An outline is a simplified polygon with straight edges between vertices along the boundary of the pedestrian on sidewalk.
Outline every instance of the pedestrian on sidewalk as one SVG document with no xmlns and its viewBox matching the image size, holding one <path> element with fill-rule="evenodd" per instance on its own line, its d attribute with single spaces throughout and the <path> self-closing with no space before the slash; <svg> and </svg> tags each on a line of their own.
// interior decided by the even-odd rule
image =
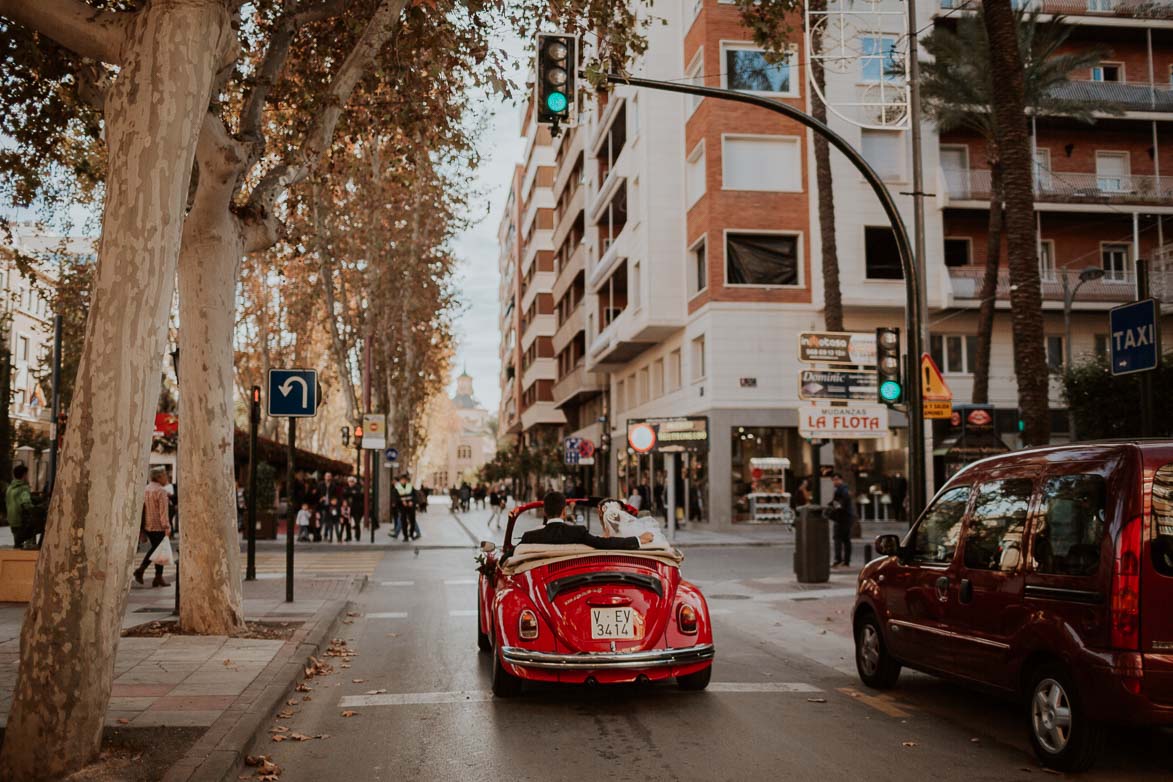
<svg viewBox="0 0 1173 782">
<path fill-rule="evenodd" d="M 37 509 L 31 494 L 31 489 L 26 480 L 28 469 L 24 464 L 17 464 L 13 470 L 13 481 L 9 484 L 6 494 L 7 519 L 14 535 L 14 549 L 37 549 L 36 539 L 41 530 L 37 520 Z"/>
<path fill-rule="evenodd" d="M 463 482 L 460 488 L 460 500 L 461 510 L 467 513 L 470 509 L 470 503 L 472 492 L 470 485 L 466 482 Z"/>
<path fill-rule="evenodd" d="M 812 503 L 812 498 L 811 479 L 808 477 L 800 480 L 794 496 L 794 508 L 800 508 Z"/>
<path fill-rule="evenodd" d="M 324 537 L 327 542 L 337 542 L 341 540 L 341 511 L 337 497 L 331 497 L 324 511 Z"/>
<path fill-rule="evenodd" d="M 352 513 L 348 501 L 344 499 L 341 503 L 341 523 L 338 534 L 340 542 L 344 531 L 346 542 L 351 542 L 352 538 Z"/>
<path fill-rule="evenodd" d="M 303 502 L 297 516 L 296 521 L 298 529 L 298 542 L 309 542 L 310 538 L 310 529 L 313 516 L 308 502 Z"/>
<path fill-rule="evenodd" d="M 833 524 L 834 554 L 835 558 L 831 567 L 843 566 L 849 568 L 852 552 L 851 535 L 853 526 L 856 519 L 856 513 L 850 489 L 840 473 L 834 473 L 832 480 L 834 487 L 834 493 L 831 504 L 830 517 Z"/>
<path fill-rule="evenodd" d="M 170 496 L 165 487 L 167 480 L 167 474 L 164 468 L 158 467 L 151 470 L 149 483 L 144 495 L 144 518 L 143 527 L 149 542 L 149 549 L 141 564 L 134 572 L 134 578 L 140 584 L 144 584 L 144 575 L 152 553 L 171 534 L 170 511 Z M 166 587 L 170 585 L 163 578 L 163 566 L 155 564 L 155 575 L 151 587 Z"/>
</svg>

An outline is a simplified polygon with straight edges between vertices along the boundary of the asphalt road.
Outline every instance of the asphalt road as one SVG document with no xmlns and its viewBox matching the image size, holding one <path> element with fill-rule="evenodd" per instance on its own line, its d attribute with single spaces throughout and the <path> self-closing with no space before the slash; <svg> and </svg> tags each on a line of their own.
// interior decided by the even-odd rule
<svg viewBox="0 0 1173 782">
<path fill-rule="evenodd" d="M 283 769 L 282 782 L 334 780 L 780 780 L 1026 780 L 1044 774 L 1031 755 L 1017 707 L 982 694 L 917 674 L 905 674 L 898 689 L 884 696 L 865 690 L 854 676 L 848 620 L 854 574 L 841 572 L 819 590 L 800 591 L 790 574 L 790 548 L 690 548 L 684 575 L 703 586 L 714 612 L 717 658 L 709 691 L 685 694 L 670 684 L 595 689 L 531 685 L 519 699 L 493 700 L 489 693 L 489 659 L 476 651 L 473 551 L 468 549 L 385 551 L 342 634 L 356 657 L 328 659 L 335 672 L 309 680 L 310 689 L 273 724 L 317 739 L 258 742 L 253 751 L 270 755 Z M 1173 772 L 1170 734 L 1119 734 L 1088 780 L 1167 780 Z"/>
</svg>

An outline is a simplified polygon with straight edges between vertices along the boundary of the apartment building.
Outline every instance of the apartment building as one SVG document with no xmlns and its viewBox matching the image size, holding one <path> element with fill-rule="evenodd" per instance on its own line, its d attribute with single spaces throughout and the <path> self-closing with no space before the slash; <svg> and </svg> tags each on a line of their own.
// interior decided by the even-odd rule
<svg viewBox="0 0 1173 782">
<path fill-rule="evenodd" d="M 823 328 L 821 258 L 812 139 L 801 126 L 753 107 L 621 87 L 582 103 L 578 126 L 553 140 L 555 381 L 552 402 L 567 418 L 560 432 L 613 446 L 579 479 L 596 491 L 614 493 L 644 482 L 656 491 L 669 480 L 662 454 L 639 455 L 626 443 L 632 421 L 683 416 L 705 420 L 707 443 L 680 456 L 672 479 L 687 518 L 719 527 L 755 519 L 751 499 L 761 479 L 760 459 L 788 459 L 790 482 L 835 458 L 827 444 L 819 452 L 799 435 L 798 333 Z M 1079 284 L 1078 273 L 1091 266 L 1104 276 L 1082 284 L 1073 302 L 1070 333 L 1076 358 L 1106 350 L 1107 309 L 1134 297 L 1136 257 L 1155 260 L 1154 289 L 1160 295 L 1173 254 L 1165 248 L 1163 217 L 1173 205 L 1173 191 L 1161 177 L 1173 169 L 1162 139 L 1173 110 L 1173 21 L 1154 17 L 1153 5 L 1117 0 L 1042 0 L 1046 13 L 1064 13 L 1075 28 L 1069 46 L 1106 45 L 1112 55 L 1068 87 L 1072 97 L 1117 104 L 1124 113 L 1100 116 L 1093 127 L 1042 115 L 1033 119 L 1038 164 L 1038 226 L 1055 440 L 1063 440 L 1067 424 L 1058 376 L 1065 356 L 1064 292 Z M 978 295 L 985 257 L 989 178 L 981 141 L 961 131 L 943 135 L 927 120 L 922 124 L 926 198 L 926 282 L 931 334 L 929 346 L 959 402 L 971 401 Z M 800 35 L 782 62 L 768 63 L 734 6 L 720 0 L 657 5 L 647 52 L 631 69 L 637 75 L 757 92 L 809 110 L 811 97 Z M 869 332 L 879 325 L 903 326 L 905 290 L 890 226 L 870 189 L 846 159 L 833 153 L 837 247 L 847 330 Z M 907 225 L 912 226 L 910 133 L 832 114 L 832 126 L 861 150 L 894 192 Z M 999 430 L 1007 444 L 1017 445 L 1017 394 L 1013 369 L 1007 274 L 998 289 L 990 394 Z M 905 418 L 892 412 L 886 437 L 850 443 L 851 481 L 858 491 L 908 472 Z M 827 70 L 827 94 L 833 105 L 859 107 L 889 77 L 879 57 L 858 57 Z M 883 54 L 905 41 L 905 20 L 893 14 L 852 22 L 850 50 Z M 943 0 L 940 6 L 921 4 L 918 28 L 955 24 L 964 11 Z"/>
<path fill-rule="evenodd" d="M 531 100 L 523 108 L 522 130 L 526 141 L 523 163 L 516 170 L 501 231 L 502 237 L 502 355 L 503 359 L 501 433 L 515 443 L 519 436 L 532 443 L 557 437 L 566 418 L 553 401 L 553 386 L 557 379 L 557 368 L 553 340 L 557 326 L 554 311 L 553 287 L 555 280 L 554 257 L 554 151 L 549 128 L 537 124 Z"/>
</svg>

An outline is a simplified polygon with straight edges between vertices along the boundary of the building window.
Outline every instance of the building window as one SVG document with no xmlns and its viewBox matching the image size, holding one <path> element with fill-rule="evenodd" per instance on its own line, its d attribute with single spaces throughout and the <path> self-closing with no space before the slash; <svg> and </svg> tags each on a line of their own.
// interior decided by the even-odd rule
<svg viewBox="0 0 1173 782">
<path fill-rule="evenodd" d="M 802 159 L 799 139 L 794 137 L 758 137 L 724 136 L 722 151 L 723 188 L 729 190 L 773 191 L 778 192 L 797 192 L 802 190 Z"/>
<path fill-rule="evenodd" d="M 704 63 L 703 46 L 694 57 L 692 62 L 687 70 L 686 77 L 688 83 L 694 86 L 704 86 Z M 698 108 L 703 99 L 701 96 L 693 95 L 685 95 L 687 115 L 689 116 Z"/>
<path fill-rule="evenodd" d="M 795 286 L 800 284 L 799 259 L 799 237 L 792 235 L 758 234 L 728 234 L 726 238 L 726 285 L 766 286 Z"/>
<path fill-rule="evenodd" d="M 26 363 L 29 361 L 30 349 L 30 342 L 27 336 L 18 336 L 18 342 L 17 357 L 19 361 Z"/>
<path fill-rule="evenodd" d="M 1131 245 L 1125 244 L 1105 244 L 1101 246 L 1102 266 L 1105 272 L 1105 280 L 1121 282 L 1127 280 L 1131 249 Z"/>
<path fill-rule="evenodd" d="M 861 81 L 866 82 L 894 81 L 900 78 L 900 66 L 896 51 L 897 38 L 893 36 L 873 36 L 860 36 Z"/>
<path fill-rule="evenodd" d="M 686 207 L 690 207 L 694 204 L 704 195 L 706 188 L 706 162 L 704 142 L 700 142 L 689 155 L 686 164 Z"/>
<path fill-rule="evenodd" d="M 890 226 L 878 227 L 867 226 L 865 230 L 865 254 L 866 278 L 876 280 L 903 279 L 903 271 L 895 235 Z"/>
<path fill-rule="evenodd" d="M 616 385 L 615 400 L 616 412 L 621 412 L 626 409 L 625 404 L 625 381 L 619 380 Z"/>
<path fill-rule="evenodd" d="M 723 45 L 725 86 L 730 89 L 749 92 L 794 96 L 797 95 L 796 81 L 793 77 L 793 54 L 787 53 L 781 61 L 772 63 L 768 62 L 764 51 L 751 45 L 731 44 Z"/>
<path fill-rule="evenodd" d="M 627 377 L 627 407 L 631 409 L 637 406 L 641 403 L 638 394 L 639 390 L 637 386 L 637 378 L 634 372 Z"/>
<path fill-rule="evenodd" d="M 638 391 L 638 403 L 643 404 L 649 401 L 650 384 L 649 369 L 645 367 L 639 371 L 638 380 L 639 378 Z"/>
<path fill-rule="evenodd" d="M 690 294 L 694 295 L 706 289 L 708 278 L 706 240 L 702 238 L 689 250 L 690 260 Z"/>
<path fill-rule="evenodd" d="M 1094 354 L 1097 359 L 1106 359 L 1109 353 L 1108 340 L 1109 338 L 1107 334 L 1094 334 Z"/>
<path fill-rule="evenodd" d="M 940 369 L 947 374 L 972 374 L 976 366 L 977 340 L 976 336 L 968 335 L 939 335 L 935 334 L 930 336 L 930 353 Z"/>
<path fill-rule="evenodd" d="M 656 399 L 664 395 L 665 374 L 665 366 L 664 359 L 660 358 L 653 363 L 651 374 L 651 398 Z"/>
<path fill-rule="evenodd" d="M 471 446 L 466 445 L 462 445 L 457 447 L 457 458 L 463 460 L 468 460 L 472 458 L 472 451 Z"/>
<path fill-rule="evenodd" d="M 691 380 L 695 382 L 704 378 L 706 374 L 705 335 L 702 335 L 692 340 L 692 352 L 691 359 L 692 365 Z"/>
<path fill-rule="evenodd" d="M 1056 271 L 1054 240 L 1045 240 L 1039 243 L 1039 266 L 1040 278 L 1042 281 L 1053 282 L 1057 280 Z"/>
<path fill-rule="evenodd" d="M 682 353 L 680 349 L 676 349 L 671 353 L 669 357 L 667 381 L 669 392 L 675 391 L 681 388 L 682 384 Z"/>
<path fill-rule="evenodd" d="M 641 289 L 641 263 L 637 260 L 633 265 L 630 290 L 631 290 L 631 300 L 630 302 L 635 310 L 639 310 L 642 304 Z"/>
<path fill-rule="evenodd" d="M 902 132 L 863 129 L 861 133 L 861 152 L 863 156 L 881 178 L 886 181 L 902 181 L 906 180 L 905 146 Z"/>
<path fill-rule="evenodd" d="M 1123 81 L 1124 67 L 1123 63 L 1109 62 L 1104 62 L 1097 66 L 1092 68 L 1092 80 L 1100 82 L 1119 82 Z"/>
<path fill-rule="evenodd" d="M 970 265 L 972 261 L 971 250 L 971 239 L 967 238 L 945 238 L 944 243 L 944 258 L 946 267 L 958 267 Z"/>
<path fill-rule="evenodd" d="M 1104 192 L 1111 193 L 1127 192 L 1131 190 L 1130 163 L 1129 154 L 1125 152 L 1119 152 L 1097 151 L 1095 157 L 1097 184 L 1097 189 Z"/>
<path fill-rule="evenodd" d="M 1048 368 L 1051 373 L 1056 374 L 1063 372 L 1064 362 L 1064 345 L 1062 336 L 1046 336 L 1046 353 Z"/>
</svg>

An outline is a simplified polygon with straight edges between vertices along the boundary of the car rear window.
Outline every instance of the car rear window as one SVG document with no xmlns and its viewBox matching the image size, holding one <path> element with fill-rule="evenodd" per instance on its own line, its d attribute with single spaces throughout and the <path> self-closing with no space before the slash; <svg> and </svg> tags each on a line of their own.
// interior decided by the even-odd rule
<svg viewBox="0 0 1173 782">
<path fill-rule="evenodd" d="M 979 486 L 966 534 L 963 553 L 966 568 L 976 570 L 1011 571 L 1020 567 L 1022 556 L 1022 542 L 1033 486 L 1032 479 L 1010 479 L 989 482 Z"/>
<path fill-rule="evenodd" d="M 1159 468 L 1154 475 L 1152 491 L 1152 518 L 1153 528 L 1151 549 L 1155 568 L 1164 575 L 1173 576 L 1173 463 Z"/>
<path fill-rule="evenodd" d="M 1097 571 L 1101 556 L 1101 546 L 1106 527 L 1106 481 L 1101 475 L 1080 474 L 1055 477 L 1045 482 L 1042 495 L 1043 504 L 1033 544 L 1034 569 L 1039 573 L 1075 576 L 1091 576 Z"/>
</svg>

